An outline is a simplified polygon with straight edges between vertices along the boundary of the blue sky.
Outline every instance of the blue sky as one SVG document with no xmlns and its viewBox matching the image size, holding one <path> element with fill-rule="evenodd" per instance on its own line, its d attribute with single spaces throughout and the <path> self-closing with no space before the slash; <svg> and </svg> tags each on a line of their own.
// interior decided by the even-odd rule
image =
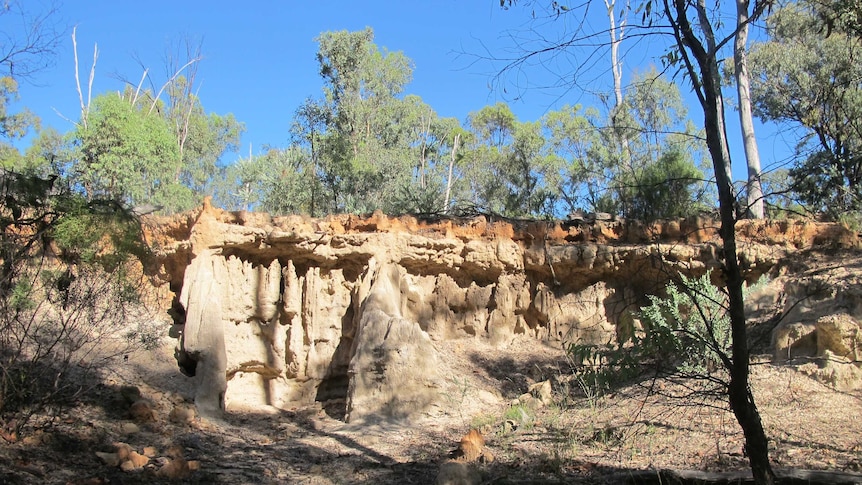
<svg viewBox="0 0 862 485">
<path fill-rule="evenodd" d="M 99 49 L 93 95 L 123 88 L 118 76 L 137 81 L 142 73 L 141 61 L 159 85 L 167 79 L 165 60 L 167 53 L 185 38 L 201 40 L 204 58 L 198 69 L 199 96 L 206 111 L 222 114 L 232 113 L 246 125 L 241 154 L 259 153 L 264 145 L 285 146 L 289 143 L 288 129 L 295 110 L 307 97 L 319 95 L 321 87 L 315 56 L 317 46 L 313 39 L 322 31 L 374 29 L 376 43 L 393 51 L 402 51 L 416 63 L 413 80 L 405 92 L 418 95 L 441 115 L 465 119 L 467 114 L 499 100 L 507 101 L 521 121 L 531 121 L 564 104 L 596 105 L 595 97 L 578 89 L 521 89 L 550 82 L 540 66 L 531 67 L 499 83 L 493 78 L 498 66 L 475 57 L 486 55 L 506 56 L 531 18 L 528 9 L 501 10 L 498 0 L 306 1 L 249 0 L 245 3 L 195 0 L 134 2 L 93 0 L 67 0 L 58 6 L 63 25 L 76 25 L 82 83 L 86 83 L 95 42 Z M 44 124 L 65 132 L 73 126 L 57 113 L 74 120 L 79 114 L 71 39 L 68 35 L 58 50 L 55 64 L 21 86 L 21 102 L 39 115 Z M 626 46 L 625 77 L 656 62 L 663 49 L 648 41 Z M 771 125 L 759 131 L 764 166 L 788 155 L 787 141 Z M 592 91 L 609 91 L 611 84 L 608 59 L 599 55 L 586 78 Z M 734 111 L 728 112 L 736 178 L 745 177 L 744 160 L 738 147 Z M 600 28 L 607 27 L 603 9 L 596 9 L 587 20 Z M 582 52 L 578 57 L 557 59 L 562 70 L 587 58 Z M 702 116 L 695 105 L 690 105 L 690 116 L 700 125 Z M 48 0 L 26 0 L 29 9 Z M 224 162 L 229 162 L 241 155 L 229 153 Z"/>
</svg>

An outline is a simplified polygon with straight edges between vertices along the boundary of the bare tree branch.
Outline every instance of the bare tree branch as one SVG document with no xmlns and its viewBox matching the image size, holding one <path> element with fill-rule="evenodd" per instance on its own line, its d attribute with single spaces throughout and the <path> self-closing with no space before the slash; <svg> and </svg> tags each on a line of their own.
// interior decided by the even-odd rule
<svg viewBox="0 0 862 485">
<path fill-rule="evenodd" d="M 4 75 L 20 79 L 27 79 L 37 72 L 52 65 L 56 51 L 66 30 L 59 27 L 58 6 L 51 2 L 42 13 L 33 13 L 24 7 L 25 2 L 18 0 L 8 0 L 0 10 L 0 68 Z M 32 2 L 26 2 L 28 7 L 32 7 Z M 12 33 L 19 32 L 18 36 Z"/>
</svg>

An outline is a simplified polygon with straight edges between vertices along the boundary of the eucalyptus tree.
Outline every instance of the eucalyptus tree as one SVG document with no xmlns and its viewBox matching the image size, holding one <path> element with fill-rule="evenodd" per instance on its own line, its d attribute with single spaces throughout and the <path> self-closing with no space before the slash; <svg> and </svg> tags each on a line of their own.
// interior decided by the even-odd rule
<svg viewBox="0 0 862 485">
<path fill-rule="evenodd" d="M 862 39 L 838 17 L 831 21 L 836 2 L 809 1 L 788 4 L 772 13 L 767 20 L 769 40 L 751 46 L 752 87 L 755 112 L 764 119 L 777 121 L 801 128 L 803 137 L 796 149 L 797 161 L 790 174 L 796 192 L 809 210 L 825 213 L 834 219 L 849 217 L 862 211 L 862 92 L 862 66 L 857 60 L 862 50 Z"/>
<path fill-rule="evenodd" d="M 749 10 L 751 6 L 751 0 L 736 0 L 737 14 L 737 29 L 734 41 L 733 52 L 734 74 L 737 92 L 738 109 L 743 146 L 748 168 L 748 176 L 746 186 L 746 208 L 751 217 L 758 219 L 764 218 L 764 200 L 761 182 L 761 165 L 759 151 L 754 129 L 747 50 L 749 19 Z"/>
<path fill-rule="evenodd" d="M 124 89 L 118 94 L 103 94 L 92 100 L 92 91 L 99 51 L 95 45 L 85 95 L 80 76 L 76 32 L 73 28 L 72 37 L 75 66 L 75 78 L 81 113 L 71 137 L 81 149 L 81 159 L 75 162 L 73 176 L 82 177 L 79 181 L 91 197 L 94 191 L 136 204 L 144 200 L 169 212 L 187 210 L 198 204 L 205 195 L 212 195 L 223 168 L 218 164 L 224 154 L 237 149 L 244 126 L 231 114 L 222 115 L 205 112 L 195 82 L 198 66 L 203 57 L 200 44 L 193 46 L 187 39 L 185 57 L 169 54 L 165 65 L 166 80 L 157 84 L 147 68 L 141 63 L 143 73 L 137 83 L 126 79 Z M 135 177 L 134 173 L 150 179 L 141 182 L 147 189 L 134 188 L 130 179 L 123 183 L 117 182 L 121 178 Z M 163 147 L 165 127 L 173 140 L 174 148 Z M 114 170 L 103 160 L 122 160 Z M 115 143 L 119 149 L 112 151 L 110 143 Z M 163 160 L 165 156 L 175 157 L 172 161 Z M 111 170 L 118 172 L 109 176 Z M 124 193 L 123 188 L 133 192 Z"/>
<path fill-rule="evenodd" d="M 327 200 L 324 189 L 333 194 L 338 192 L 338 181 L 333 171 L 323 171 L 324 166 L 321 162 L 321 154 L 325 154 L 325 136 L 330 114 L 323 100 L 308 98 L 296 111 L 291 127 L 291 136 L 295 146 L 303 147 L 309 154 L 309 160 L 310 166 L 308 170 L 310 177 L 308 177 L 309 203 L 308 211 L 310 216 L 317 217 L 326 212 Z"/>
<path fill-rule="evenodd" d="M 22 138 L 38 126 L 40 120 L 26 108 L 16 113 L 10 112 L 10 105 L 18 99 L 18 83 L 13 77 L 5 76 L 0 78 L 0 168 L 19 169 L 22 162 L 21 154 L 11 143 Z"/>
<path fill-rule="evenodd" d="M 198 95 L 192 91 L 193 79 L 188 79 L 184 76 L 177 76 L 166 90 L 168 102 L 164 108 L 163 116 L 171 127 L 177 144 L 177 155 L 180 161 L 179 169 L 175 174 L 175 180 L 191 190 L 195 197 L 194 203 L 198 204 L 204 195 L 212 195 L 214 179 L 220 175 L 220 161 L 226 154 L 238 151 L 241 136 L 245 129 L 244 124 L 238 121 L 232 113 L 222 114 L 206 112 Z M 178 206 L 180 210 L 191 208 Z"/>
<path fill-rule="evenodd" d="M 502 202 L 506 188 L 505 183 L 498 172 L 505 164 L 504 159 L 508 156 L 514 137 L 514 131 L 517 120 L 507 104 L 500 102 L 495 105 L 485 107 L 468 115 L 467 125 L 473 136 L 473 141 L 466 156 L 468 160 L 468 177 L 470 185 L 471 201 L 473 205 L 489 210 L 502 213 L 505 209 Z"/>
<path fill-rule="evenodd" d="M 88 114 L 86 126 L 81 122 L 72 134 L 80 154 L 71 167 L 73 177 L 90 198 L 112 198 L 134 205 L 146 203 L 160 205 L 180 204 L 191 198 L 191 191 L 181 186 L 175 179 L 175 175 L 181 168 L 177 145 L 169 125 L 160 116 L 148 114 L 145 106 L 133 104 L 130 98 L 116 93 L 108 93 L 95 98 Z"/>
<path fill-rule="evenodd" d="M 219 205 L 230 210 L 262 211 L 277 214 L 295 213 L 310 214 L 313 201 L 315 176 L 309 153 L 299 146 L 292 146 L 285 149 L 268 147 L 261 155 L 250 155 L 246 158 L 242 158 L 224 169 L 221 177 L 222 183 L 216 184 L 214 198 Z"/>
<path fill-rule="evenodd" d="M 465 173 L 470 182 L 473 203 L 480 208 L 510 216 L 553 216 L 561 160 L 547 150 L 546 134 L 541 122 L 519 122 L 507 104 L 500 102 L 492 106 L 487 106 L 468 115 L 468 127 L 472 134 L 472 144 L 465 152 Z"/>
<path fill-rule="evenodd" d="M 626 217 L 643 220 L 653 220 L 661 218 L 687 217 L 703 210 L 708 198 L 703 170 L 705 150 L 702 133 L 688 117 L 688 111 L 678 87 L 659 74 L 653 68 L 641 74 L 635 75 L 624 93 L 623 104 L 615 114 L 616 121 L 613 130 L 600 130 L 604 142 L 602 147 L 613 147 L 615 139 L 627 140 L 624 146 L 617 145 L 617 150 L 622 149 L 608 165 L 612 171 L 611 191 L 616 194 L 616 211 Z"/>
<path fill-rule="evenodd" d="M 709 201 L 704 179 L 702 136 L 689 119 L 678 88 L 653 70 L 633 77 L 631 84 L 624 89 L 620 104 L 610 110 L 607 122 L 598 110 L 567 106 L 558 111 L 549 112 L 544 118 L 551 152 L 563 160 L 558 192 L 565 209 L 610 212 L 629 218 L 644 220 L 688 216 L 702 209 Z"/>
<path fill-rule="evenodd" d="M 328 193 L 327 211 L 366 211 L 389 206 L 395 197 L 396 189 L 410 174 L 408 156 L 410 126 L 406 121 L 413 116 L 413 104 L 399 97 L 412 77 L 412 61 L 400 52 L 391 52 L 375 45 L 373 29 L 367 28 L 362 31 L 353 32 L 343 31 L 322 33 L 317 39 L 319 46 L 317 57 L 321 77 L 324 83 L 322 101 L 314 108 L 323 110 L 319 117 L 306 117 L 297 121 L 308 123 L 322 119 L 324 131 L 319 134 L 318 170 Z M 310 127 L 304 127 L 300 132 L 311 133 Z"/>
<path fill-rule="evenodd" d="M 462 157 L 462 149 L 468 133 L 456 118 L 442 118 L 429 106 L 424 103 L 417 95 L 407 95 L 404 101 L 412 105 L 411 111 L 412 115 L 402 121 L 411 127 L 409 138 L 410 144 L 409 157 L 412 162 L 411 177 L 400 186 L 393 209 L 398 212 L 438 214 L 459 210 L 458 203 L 463 197 Z"/>
<path fill-rule="evenodd" d="M 707 149 L 712 162 L 719 202 L 720 234 L 722 241 L 722 272 L 728 297 L 726 310 L 730 323 L 732 345 L 729 352 L 721 352 L 718 359 L 728 370 L 728 380 L 725 387 L 730 407 L 743 432 L 746 452 L 755 482 L 759 484 L 772 484 L 776 480 L 770 464 L 768 442 L 749 382 L 750 359 L 743 292 L 743 278 L 738 259 L 735 230 L 736 216 L 736 198 L 734 193 L 725 119 L 725 106 L 721 80 L 720 63 L 726 49 L 736 38 L 737 28 L 726 29 L 717 19 L 721 19 L 720 2 L 709 3 L 703 0 L 642 0 L 637 7 L 644 21 L 637 28 L 647 35 L 652 34 L 668 41 L 668 49 L 663 57 L 665 63 L 676 68 L 690 83 L 704 116 L 704 127 Z M 527 60 L 534 61 L 537 55 L 588 46 L 590 55 L 595 53 L 595 31 L 589 31 L 590 22 L 583 22 L 593 2 L 581 2 L 571 8 L 567 2 L 529 2 L 523 3 L 546 5 L 551 18 L 575 18 L 574 31 L 566 31 L 562 39 L 556 42 L 552 36 L 538 35 L 548 42 L 538 50 L 525 53 L 519 61 L 509 62 L 510 68 L 523 67 Z M 757 21 L 772 1 L 755 1 L 747 22 Z M 514 0 L 501 0 L 501 6 L 510 7 L 518 2 Z"/>
</svg>

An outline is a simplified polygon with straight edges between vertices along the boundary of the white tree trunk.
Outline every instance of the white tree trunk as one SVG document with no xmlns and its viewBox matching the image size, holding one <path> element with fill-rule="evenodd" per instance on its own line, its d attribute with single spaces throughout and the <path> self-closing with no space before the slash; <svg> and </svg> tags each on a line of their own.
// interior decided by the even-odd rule
<svg viewBox="0 0 862 485">
<path fill-rule="evenodd" d="M 761 174 L 761 167 L 753 123 L 746 51 L 748 28 L 748 14 L 749 0 L 737 0 L 737 32 L 734 45 L 734 57 L 735 73 L 739 104 L 739 113 L 745 154 L 748 168 L 747 191 L 747 213 L 749 217 L 757 219 L 764 219 L 764 204 L 760 178 Z"/>
<path fill-rule="evenodd" d="M 448 169 L 448 174 L 445 193 L 443 212 L 448 214 L 450 209 L 450 202 L 451 190 L 453 175 L 453 170 L 460 138 L 460 134 L 455 134 L 452 148 L 450 161 Z"/>
<path fill-rule="evenodd" d="M 609 20 L 609 28 L 612 70 L 614 86 L 614 91 L 615 103 L 611 111 L 612 115 L 611 120 L 613 130 L 617 129 L 616 117 L 623 104 L 622 79 L 622 63 L 619 57 L 619 47 L 625 35 L 625 29 L 627 20 L 625 16 L 621 18 L 619 24 L 617 24 L 616 13 L 616 0 L 604 0 Z M 629 146 L 628 133 L 623 132 L 620 140 L 623 150 L 623 158 L 630 161 L 629 156 L 630 155 Z M 628 11 L 628 3 L 627 3 L 624 11 Z"/>
</svg>

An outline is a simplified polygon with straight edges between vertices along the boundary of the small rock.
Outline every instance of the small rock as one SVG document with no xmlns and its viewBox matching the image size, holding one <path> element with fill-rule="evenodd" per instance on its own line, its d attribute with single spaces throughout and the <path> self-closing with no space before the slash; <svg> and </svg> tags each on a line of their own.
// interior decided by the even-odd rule
<svg viewBox="0 0 862 485">
<path fill-rule="evenodd" d="M 157 454 L 157 450 L 155 447 L 149 446 L 148 447 L 144 447 L 143 451 L 143 455 L 148 457 L 150 458 L 154 458 Z"/>
<path fill-rule="evenodd" d="M 139 470 L 145 467 L 150 461 L 150 459 L 136 451 L 132 451 L 129 455 L 129 458 L 120 463 L 120 470 L 127 472 Z"/>
<path fill-rule="evenodd" d="M 494 462 L 495 458 L 494 454 L 487 450 L 484 450 L 481 457 L 479 461 L 482 463 L 490 463 Z"/>
<path fill-rule="evenodd" d="M 45 434 L 43 431 L 37 431 L 36 433 L 27 436 L 22 439 L 21 443 L 28 446 L 37 446 L 45 444 L 50 441 L 50 435 Z"/>
<path fill-rule="evenodd" d="M 551 405 L 553 402 L 552 386 L 550 380 L 546 380 L 541 382 L 534 384 L 530 386 L 529 390 L 532 395 L 537 398 L 545 405 Z"/>
<path fill-rule="evenodd" d="M 128 422 L 121 425 L 121 432 L 124 434 L 135 434 L 140 432 L 140 427 L 134 423 Z"/>
<path fill-rule="evenodd" d="M 541 409 L 545 405 L 543 401 L 528 393 L 519 397 L 519 401 L 523 407 L 528 409 L 535 410 Z M 522 417 L 527 419 L 527 416 L 522 412 Z"/>
<path fill-rule="evenodd" d="M 195 407 L 185 404 L 181 404 L 174 407 L 169 414 L 169 420 L 174 423 L 181 424 L 185 424 L 193 422 L 197 415 Z"/>
<path fill-rule="evenodd" d="M 172 460 L 169 460 L 167 464 L 162 467 L 156 472 L 157 476 L 168 478 L 172 480 L 184 479 L 189 477 L 191 473 L 191 470 L 187 461 L 182 458 L 176 458 Z"/>
<path fill-rule="evenodd" d="M 96 456 L 106 465 L 110 467 L 117 467 L 120 463 L 120 459 L 117 453 L 95 452 Z"/>
<path fill-rule="evenodd" d="M 125 463 L 131 463 L 132 469 L 141 469 L 149 463 L 149 458 L 134 451 L 133 450 L 130 454 L 128 459 L 121 464 L 121 468 Z"/>
<path fill-rule="evenodd" d="M 154 409 L 152 403 L 144 399 L 142 399 L 133 403 L 130 407 L 129 414 L 132 419 L 138 422 L 149 422 L 156 421 L 156 414 Z"/>
<path fill-rule="evenodd" d="M 461 439 L 459 448 L 464 461 L 471 462 L 477 461 L 482 455 L 483 449 L 485 445 L 485 440 L 479 431 L 475 429 L 472 429 Z"/>
<path fill-rule="evenodd" d="M 114 442 L 113 445 L 115 447 L 117 456 L 120 461 L 124 461 L 128 459 L 133 451 L 134 451 L 131 446 L 125 443 L 121 442 Z"/>
</svg>

